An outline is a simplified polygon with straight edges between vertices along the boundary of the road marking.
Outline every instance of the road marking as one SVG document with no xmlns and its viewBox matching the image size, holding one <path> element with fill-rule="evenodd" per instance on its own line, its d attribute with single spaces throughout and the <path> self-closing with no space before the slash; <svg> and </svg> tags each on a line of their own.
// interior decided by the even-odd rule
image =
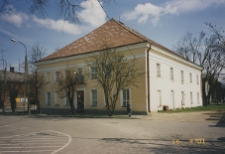
<svg viewBox="0 0 225 154">
<path fill-rule="evenodd" d="M 63 133 L 55 131 L 54 132 L 60 133 L 67 136 L 69 140 L 68 141 L 65 145 L 57 150 L 56 150 L 50 154 L 54 154 L 60 151 L 68 146 L 72 141 L 72 139 L 70 135 Z M 50 131 L 52 131 L 51 129 Z"/>
<path fill-rule="evenodd" d="M 14 135 L 5 137 L 0 137 L 0 153 L 32 153 L 37 152 L 41 153 L 42 152 L 49 152 L 53 154 L 54 154 L 60 151 L 65 148 L 71 143 L 72 139 L 70 135 L 60 132 L 52 130 L 44 130 L 46 131 L 42 131 L 31 133 Z M 42 150 L 37 150 L 40 149 Z"/>
<path fill-rule="evenodd" d="M 12 131 L 22 129 L 27 129 L 27 127 L 23 127 L 21 128 L 14 129 L 4 130 L 0 130 L 3 131 Z"/>
<path fill-rule="evenodd" d="M 3 125 L 1 126 L 0 127 L 8 127 L 8 125 Z"/>
<path fill-rule="evenodd" d="M 21 147 L 24 148 L 28 148 L 26 149 L 31 148 L 38 148 L 36 147 L 40 148 L 47 147 L 45 148 L 56 147 L 62 147 L 60 146 L 37 146 L 33 147 Z M 4 148 L 11 148 L 9 149 L 14 148 L 16 149 L 17 148 L 22 148 L 20 147 L 1 147 Z"/>
<path fill-rule="evenodd" d="M 49 152 L 54 150 L 31 150 L 33 151 L 29 150 L 31 151 L 2 151 L 0 152 L 9 153 L 23 153 L 21 152 L 25 153 L 29 153 L 40 152 Z"/>
</svg>

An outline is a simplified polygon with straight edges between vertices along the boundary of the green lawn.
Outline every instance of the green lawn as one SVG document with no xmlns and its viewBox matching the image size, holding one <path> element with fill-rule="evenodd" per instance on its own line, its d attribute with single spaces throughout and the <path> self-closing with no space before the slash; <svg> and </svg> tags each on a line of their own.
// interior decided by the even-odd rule
<svg viewBox="0 0 225 154">
<path fill-rule="evenodd" d="M 225 111 L 225 104 L 218 104 L 220 105 L 215 105 L 201 106 L 197 107 L 185 108 L 177 109 L 175 110 L 163 111 L 162 110 L 158 112 L 172 113 L 179 112 L 189 112 L 204 111 Z"/>
</svg>

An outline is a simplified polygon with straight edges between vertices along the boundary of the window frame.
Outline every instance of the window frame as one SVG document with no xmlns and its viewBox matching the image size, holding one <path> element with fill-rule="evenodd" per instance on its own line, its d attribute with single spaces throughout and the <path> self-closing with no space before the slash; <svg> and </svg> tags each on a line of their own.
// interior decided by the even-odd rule
<svg viewBox="0 0 225 154">
<path fill-rule="evenodd" d="M 52 92 L 48 91 L 46 93 L 46 105 L 49 105 L 50 107 L 51 103 L 51 93 Z"/>
<path fill-rule="evenodd" d="M 69 105 L 69 101 L 67 97 L 67 95 L 64 99 L 64 106 L 69 106 L 70 104 Z"/>
<path fill-rule="evenodd" d="M 90 79 L 95 80 L 96 80 L 98 76 L 97 71 L 98 73 L 97 68 L 98 67 L 92 66 L 90 68 Z M 95 70 L 95 71 L 92 70 L 96 69 Z"/>
<path fill-rule="evenodd" d="M 170 67 L 170 79 L 173 80 L 174 80 L 174 72 L 173 67 Z"/>
<path fill-rule="evenodd" d="M 192 73 L 189 74 L 190 79 L 190 83 L 192 83 Z"/>
<path fill-rule="evenodd" d="M 156 75 L 157 77 L 161 77 L 161 65 L 158 63 L 156 63 Z"/>
<path fill-rule="evenodd" d="M 182 104 L 181 102 L 182 106 L 185 105 L 185 95 L 184 91 L 181 91 L 181 100 Z"/>
<path fill-rule="evenodd" d="M 161 107 L 162 105 L 162 91 L 161 90 L 157 90 L 157 101 L 158 107 Z"/>
<path fill-rule="evenodd" d="M 55 82 L 58 82 L 60 79 L 60 71 L 55 71 Z"/>
<path fill-rule="evenodd" d="M 127 106 L 127 104 L 130 100 L 130 91 L 128 87 L 127 89 L 123 89 L 122 92 L 122 106 Z M 125 95 L 125 100 L 124 97 L 124 93 Z"/>
<path fill-rule="evenodd" d="M 184 72 L 185 71 L 181 70 L 181 82 L 183 85 L 184 81 Z"/>
<path fill-rule="evenodd" d="M 193 103 L 193 94 L 194 93 L 190 92 L 190 99 L 192 105 Z"/>
<path fill-rule="evenodd" d="M 45 77 L 45 82 L 48 83 L 50 82 L 50 72 L 46 72 Z"/>
<path fill-rule="evenodd" d="M 200 76 L 196 75 L 197 85 L 199 85 L 199 77 Z"/>
<path fill-rule="evenodd" d="M 200 100 L 199 92 L 197 92 L 197 104 L 199 104 L 199 98 Z"/>
<path fill-rule="evenodd" d="M 82 67 L 78 67 L 76 71 L 77 71 L 77 75 L 83 75 L 83 68 Z"/>
<path fill-rule="evenodd" d="M 91 106 L 97 106 L 98 104 L 98 90 L 96 89 L 91 89 L 90 92 L 90 99 L 91 101 L 90 102 Z M 96 90 L 96 94 L 94 95 L 93 96 L 93 92 L 95 92 Z M 94 98 L 95 97 L 97 98 Z M 95 102 L 94 103 L 94 101 L 95 101 Z"/>
</svg>

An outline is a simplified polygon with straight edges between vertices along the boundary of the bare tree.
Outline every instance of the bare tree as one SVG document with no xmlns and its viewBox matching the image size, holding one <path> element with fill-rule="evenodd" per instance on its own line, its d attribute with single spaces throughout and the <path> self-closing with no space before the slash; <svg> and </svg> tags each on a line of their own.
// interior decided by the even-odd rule
<svg viewBox="0 0 225 154">
<path fill-rule="evenodd" d="M 38 113 L 41 113 L 41 105 L 39 99 L 39 92 L 43 85 L 44 81 L 44 77 L 38 74 L 36 70 L 34 73 L 33 71 L 33 73 L 29 75 L 29 83 L 30 87 L 29 94 L 30 103 L 32 104 L 36 104 L 37 105 L 37 109 Z"/>
<path fill-rule="evenodd" d="M 16 105 L 16 98 L 19 96 L 17 95 L 21 95 L 24 90 L 25 87 L 24 82 L 23 75 L 19 73 L 9 72 L 7 74 L 7 87 L 9 94 L 11 106 L 12 112 L 15 113 L 17 103 Z"/>
<path fill-rule="evenodd" d="M 39 99 L 39 92 L 42 87 L 44 82 L 44 78 L 43 76 L 38 74 L 36 67 L 34 64 L 36 62 L 42 59 L 46 54 L 46 49 L 43 47 L 37 44 L 38 45 L 33 46 L 31 52 L 30 62 L 29 63 L 31 64 L 30 67 L 32 73 L 28 75 L 30 76 L 28 77 L 29 89 L 29 102 L 36 104 L 37 106 L 38 113 L 41 113 L 41 105 Z M 29 114 L 30 112 L 30 105 L 29 103 L 28 112 Z"/>
<path fill-rule="evenodd" d="M 46 49 L 42 46 L 41 46 L 38 44 L 37 44 L 33 46 L 31 50 L 31 55 L 29 59 L 30 59 L 29 64 L 30 62 L 29 68 L 30 66 L 30 70 L 33 72 L 36 71 L 36 65 L 35 67 L 34 63 L 42 59 L 46 54 Z"/>
<path fill-rule="evenodd" d="M 79 22 L 79 19 L 77 13 L 81 8 L 81 5 L 80 5 L 82 1 L 88 1 L 92 2 L 92 0 L 56 0 L 54 1 L 55 5 L 54 7 L 58 14 L 63 17 L 64 20 L 70 21 L 74 23 L 77 22 Z M 48 13 L 48 10 L 50 6 L 50 0 L 22 0 L 21 1 L 22 4 L 23 2 L 27 5 L 24 6 L 28 6 L 28 9 L 31 14 L 36 14 L 36 13 L 42 16 L 42 17 L 46 17 Z M 12 2 L 9 0 L 2 0 L 0 3 L 0 13 L 4 13 L 3 14 L 8 11 L 13 11 L 11 4 Z M 115 2 L 115 0 L 104 0 L 102 1 L 106 3 Z M 98 2 L 100 3 L 99 0 Z"/>
<path fill-rule="evenodd" d="M 75 115 L 74 99 L 74 95 L 77 87 L 78 85 L 84 83 L 79 80 L 79 74 L 77 73 L 76 72 L 74 68 L 67 68 L 65 72 L 65 76 L 64 74 L 61 74 L 61 75 L 60 79 L 59 79 L 56 87 L 59 95 L 60 95 L 61 98 L 65 98 L 68 100 L 70 107 L 72 116 L 73 115 Z"/>
<path fill-rule="evenodd" d="M 16 107 L 16 99 L 19 92 L 19 82 L 14 81 L 10 81 L 9 83 L 8 81 L 8 87 L 9 91 L 10 101 L 11 105 L 12 113 L 15 113 Z"/>
<path fill-rule="evenodd" d="M 137 60 L 135 57 L 129 58 L 124 55 L 124 53 L 118 52 L 117 53 L 116 48 L 110 48 L 106 43 L 104 46 L 104 50 L 101 51 L 94 55 L 89 63 L 92 68 L 96 70 L 96 72 L 97 72 L 95 77 L 103 89 L 105 98 L 105 100 L 107 111 L 108 116 L 112 116 L 116 105 L 117 99 L 118 101 L 119 92 L 125 88 L 132 86 L 137 86 L 138 81 L 137 79 L 145 74 L 143 73 L 145 72 L 141 72 L 139 68 L 137 66 Z M 93 79 L 93 72 L 90 72 L 90 75 Z"/>
<path fill-rule="evenodd" d="M 193 35 L 189 32 L 187 32 L 185 36 L 180 40 L 178 42 L 176 48 L 177 53 L 188 60 L 198 64 L 201 63 L 201 53 L 204 52 L 202 46 L 202 44 L 206 34 L 203 31 L 199 33 L 199 37 L 197 38 L 193 37 Z"/>
<path fill-rule="evenodd" d="M 193 62 L 198 64 L 203 67 L 202 74 L 202 88 L 204 104 L 205 105 L 209 104 L 210 97 L 218 82 L 217 83 L 218 80 L 221 76 L 221 72 L 225 67 L 225 39 L 223 35 L 221 34 L 224 32 L 221 28 L 217 29 L 216 27 L 211 24 L 205 24 L 208 25 L 211 32 L 212 33 L 208 36 L 207 37 L 205 33 L 201 32 L 198 39 L 192 37 L 192 34 L 188 33 L 183 38 L 178 44 L 176 49 L 177 53 L 181 55 L 183 57 Z M 206 93 L 205 84 L 209 84 L 209 89 Z"/>
</svg>

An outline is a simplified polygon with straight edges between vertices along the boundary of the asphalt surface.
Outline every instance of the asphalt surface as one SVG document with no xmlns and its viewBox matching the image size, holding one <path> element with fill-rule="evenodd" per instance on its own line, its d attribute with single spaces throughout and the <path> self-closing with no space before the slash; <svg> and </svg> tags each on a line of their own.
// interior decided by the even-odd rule
<svg viewBox="0 0 225 154">
<path fill-rule="evenodd" d="M 7 154 L 17 153 L 22 154 L 32 153 L 51 154 L 55 153 L 66 154 L 92 154 L 107 153 L 111 154 L 122 153 L 130 153 L 134 154 L 139 153 L 151 153 L 155 154 L 168 153 L 225 153 L 225 124 L 223 120 L 225 115 L 225 112 L 195 112 L 193 113 L 156 113 L 146 116 L 139 116 L 133 115 L 131 119 L 109 118 L 105 117 L 99 118 L 89 118 L 67 117 L 42 115 L 18 116 L 0 116 L 0 153 Z"/>
</svg>

